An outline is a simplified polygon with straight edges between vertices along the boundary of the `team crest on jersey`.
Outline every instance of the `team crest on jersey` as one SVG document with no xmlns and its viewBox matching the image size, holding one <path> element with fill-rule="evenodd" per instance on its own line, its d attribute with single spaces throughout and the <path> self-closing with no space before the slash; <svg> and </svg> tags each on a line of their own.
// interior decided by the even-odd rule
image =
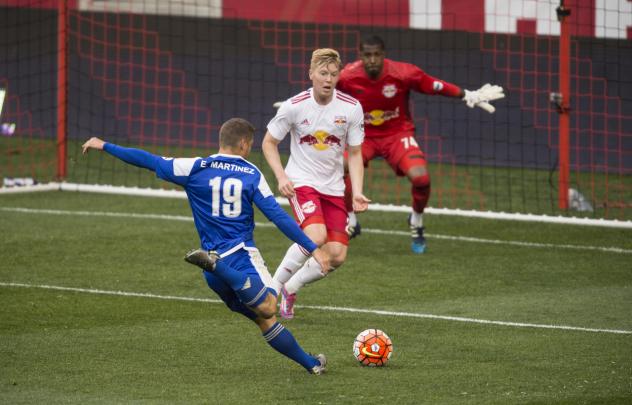
<svg viewBox="0 0 632 405">
<path fill-rule="evenodd" d="M 385 84 L 382 90 L 382 93 L 385 97 L 390 98 L 394 97 L 395 96 L 397 92 L 397 88 L 395 84 L 387 84 L 386 86 Z"/>
<path fill-rule="evenodd" d="M 316 211 L 316 206 L 314 202 L 310 200 L 301 205 L 301 210 L 306 214 L 310 214 Z"/>
<path fill-rule="evenodd" d="M 346 116 L 335 116 L 334 120 L 334 124 L 338 126 L 341 126 L 347 123 Z"/>
</svg>

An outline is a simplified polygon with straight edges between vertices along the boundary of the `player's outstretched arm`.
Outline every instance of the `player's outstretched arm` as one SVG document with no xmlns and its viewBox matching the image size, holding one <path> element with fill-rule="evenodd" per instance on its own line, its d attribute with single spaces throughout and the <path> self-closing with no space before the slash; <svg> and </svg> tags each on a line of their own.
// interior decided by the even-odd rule
<svg viewBox="0 0 632 405">
<path fill-rule="evenodd" d="M 470 108 L 479 107 L 490 113 L 495 113 L 495 107 L 488 102 L 500 99 L 505 98 L 504 89 L 500 86 L 487 83 L 477 90 L 472 91 L 468 90 L 464 90 L 464 97 L 462 98 Z"/>
<path fill-rule="evenodd" d="M 362 158 L 361 145 L 357 145 L 355 146 L 349 146 L 348 163 L 348 168 L 351 181 L 353 198 L 353 207 L 355 213 L 363 212 L 367 210 L 370 201 L 363 193 L 364 166 Z"/>
<path fill-rule="evenodd" d="M 160 157 L 143 150 L 139 149 L 122 147 L 111 143 L 106 142 L 96 137 L 92 137 L 82 145 L 82 150 L 85 155 L 90 149 L 102 150 L 110 154 L 127 163 L 143 168 L 155 171 L 159 164 Z"/>
</svg>

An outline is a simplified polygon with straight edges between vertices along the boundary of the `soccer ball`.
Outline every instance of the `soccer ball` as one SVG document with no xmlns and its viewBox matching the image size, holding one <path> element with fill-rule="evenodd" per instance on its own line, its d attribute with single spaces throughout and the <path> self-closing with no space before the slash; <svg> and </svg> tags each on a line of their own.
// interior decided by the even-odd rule
<svg viewBox="0 0 632 405">
<path fill-rule="evenodd" d="M 367 329 L 358 334 L 354 342 L 353 349 L 354 356 L 363 366 L 376 367 L 384 366 L 389 360 L 393 351 L 391 339 L 382 331 L 378 329 Z"/>
</svg>

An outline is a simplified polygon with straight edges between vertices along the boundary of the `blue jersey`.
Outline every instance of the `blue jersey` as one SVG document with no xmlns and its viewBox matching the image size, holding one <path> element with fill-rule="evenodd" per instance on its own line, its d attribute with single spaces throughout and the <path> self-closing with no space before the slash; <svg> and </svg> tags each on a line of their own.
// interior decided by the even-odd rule
<svg viewBox="0 0 632 405">
<path fill-rule="evenodd" d="M 289 238 L 311 252 L 317 247 L 300 229 L 294 220 L 277 203 L 263 175 L 256 166 L 240 156 L 221 154 L 212 155 L 205 158 L 163 158 L 138 149 L 121 147 L 107 142 L 104 147 L 105 151 L 129 163 L 155 171 L 158 177 L 183 187 L 187 195 L 202 248 L 209 250 L 216 250 L 221 256 L 225 256 L 243 247 L 255 247 L 253 236 L 254 226 L 254 212 L 253 203 Z"/>
</svg>

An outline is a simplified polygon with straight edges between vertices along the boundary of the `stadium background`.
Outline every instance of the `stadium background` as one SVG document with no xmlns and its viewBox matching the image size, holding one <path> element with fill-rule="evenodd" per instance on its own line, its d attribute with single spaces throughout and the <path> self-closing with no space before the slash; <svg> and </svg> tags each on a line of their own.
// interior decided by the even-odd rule
<svg viewBox="0 0 632 405">
<path fill-rule="evenodd" d="M 7 91 L 1 123 L 16 123 L 16 130 L 2 135 L 2 177 L 32 177 L 41 182 L 58 179 L 57 163 L 59 108 L 59 32 L 66 32 L 67 58 L 65 111 L 68 147 L 66 179 L 82 182 L 147 187 L 165 187 L 148 175 L 91 157 L 88 161 L 79 159 L 79 141 L 96 134 L 110 141 L 172 155 L 210 153 L 216 146 L 216 131 L 223 121 L 236 115 L 253 121 L 261 139 L 266 124 L 274 114 L 273 102 L 287 98 L 308 86 L 307 70 L 311 51 L 319 46 L 339 49 L 345 62 L 355 60 L 358 41 L 366 34 L 378 34 L 386 40 L 388 57 L 414 63 L 433 75 L 472 90 L 489 81 L 506 88 L 507 98 L 498 102 L 495 115 L 467 108 L 458 100 L 417 95 L 412 99 L 418 140 L 433 165 L 433 207 L 557 214 L 558 112 L 548 97 L 559 90 L 559 28 L 555 13 L 558 1 L 512 1 L 506 10 L 495 1 L 333 1 L 303 2 L 281 1 L 255 2 L 69 1 L 65 29 L 60 29 L 57 1 L 0 1 L 0 23 L 5 33 L 0 41 L 0 86 Z M 620 1 L 614 15 L 623 28 L 612 30 L 599 25 L 604 1 L 566 1 L 571 11 L 571 185 L 583 193 L 595 209 L 591 212 L 571 213 L 603 218 L 630 219 L 632 152 L 632 55 L 630 2 Z M 391 179 L 390 169 L 376 162 L 368 173 L 369 194 L 376 201 L 408 205 L 408 184 Z M 441 3 L 439 27 L 433 4 Z M 497 26 L 487 26 L 494 16 Z M 496 11 L 485 9 L 496 2 Z"/>
</svg>

